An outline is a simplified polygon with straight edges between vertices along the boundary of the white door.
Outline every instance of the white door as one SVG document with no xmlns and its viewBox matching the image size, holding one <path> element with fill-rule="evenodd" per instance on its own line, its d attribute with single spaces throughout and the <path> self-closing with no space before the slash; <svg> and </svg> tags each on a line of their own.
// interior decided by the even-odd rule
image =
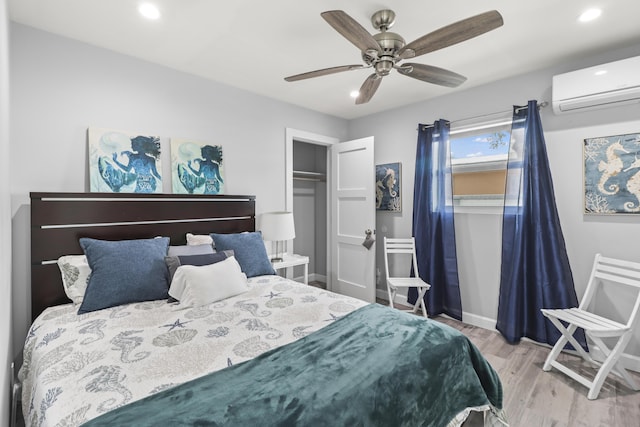
<svg viewBox="0 0 640 427">
<path fill-rule="evenodd" d="M 369 302 L 375 302 L 376 291 L 375 274 L 376 244 L 367 249 L 363 244 L 368 229 L 375 234 L 375 194 L 374 137 L 369 137 L 341 143 L 331 146 L 330 178 L 331 224 L 330 236 L 331 270 L 331 291 L 351 296 Z"/>
</svg>

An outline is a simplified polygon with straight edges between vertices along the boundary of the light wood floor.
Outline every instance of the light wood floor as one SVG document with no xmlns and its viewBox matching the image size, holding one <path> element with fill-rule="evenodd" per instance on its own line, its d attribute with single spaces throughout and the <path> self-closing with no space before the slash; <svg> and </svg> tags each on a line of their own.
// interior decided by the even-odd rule
<svg viewBox="0 0 640 427">
<path fill-rule="evenodd" d="M 633 392 L 622 379 L 610 375 L 605 382 L 597 400 L 587 400 L 587 388 L 554 369 L 549 372 L 543 372 L 542 367 L 549 351 L 547 347 L 524 341 L 517 345 L 510 345 L 502 337 L 500 333 L 462 323 L 439 315 L 435 319 L 459 330 L 464 334 L 477 346 L 501 378 L 504 394 L 504 406 L 512 427 L 583 427 L 640 427 L 640 392 Z M 586 376 L 595 371 L 579 357 L 564 354 L 558 359 L 575 369 L 580 369 L 581 374 Z M 640 374 L 632 373 L 636 382 L 640 382 Z M 388 301 L 379 300 L 382 305 Z"/>
</svg>

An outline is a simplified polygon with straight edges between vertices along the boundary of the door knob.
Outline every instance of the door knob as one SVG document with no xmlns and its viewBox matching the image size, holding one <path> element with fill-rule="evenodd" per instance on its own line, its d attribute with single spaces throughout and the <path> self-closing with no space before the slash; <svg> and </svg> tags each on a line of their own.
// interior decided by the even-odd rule
<svg viewBox="0 0 640 427">
<path fill-rule="evenodd" d="M 365 229 L 365 239 L 363 243 L 361 244 L 368 250 L 370 250 L 373 245 L 375 241 L 375 239 L 373 236 L 373 232 L 371 229 L 367 229 L 366 231 Z"/>
</svg>

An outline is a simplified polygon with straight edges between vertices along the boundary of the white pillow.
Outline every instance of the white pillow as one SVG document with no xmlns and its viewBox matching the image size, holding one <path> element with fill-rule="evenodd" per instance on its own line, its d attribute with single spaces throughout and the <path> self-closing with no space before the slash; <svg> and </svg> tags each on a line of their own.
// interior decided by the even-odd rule
<svg viewBox="0 0 640 427">
<path fill-rule="evenodd" d="M 242 271 L 235 257 L 231 256 L 224 260 L 213 264 L 201 266 L 183 265 L 177 268 L 169 290 L 169 295 L 179 301 L 178 309 L 202 306 L 243 293 L 248 290 L 247 277 Z"/>
<path fill-rule="evenodd" d="M 211 244 L 203 244 L 201 245 L 189 245 L 169 246 L 167 256 L 187 256 L 205 254 L 211 254 L 215 252 Z"/>
<path fill-rule="evenodd" d="M 187 245 L 202 245 L 204 244 L 213 245 L 213 240 L 211 236 L 209 235 L 195 235 L 191 233 L 187 233 L 186 235 Z"/>
<path fill-rule="evenodd" d="M 57 262 L 59 268 L 61 272 L 64 290 L 67 296 L 75 304 L 81 304 L 83 300 L 89 278 L 91 271 L 87 259 L 85 255 L 67 255 L 59 258 Z"/>
</svg>

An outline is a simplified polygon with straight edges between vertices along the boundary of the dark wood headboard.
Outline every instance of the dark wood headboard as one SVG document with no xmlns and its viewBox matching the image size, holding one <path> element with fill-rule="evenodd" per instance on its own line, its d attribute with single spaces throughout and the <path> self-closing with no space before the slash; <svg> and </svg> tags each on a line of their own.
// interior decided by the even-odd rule
<svg viewBox="0 0 640 427">
<path fill-rule="evenodd" d="M 143 194 L 99 193 L 30 193 L 31 201 L 31 298 L 32 320 L 36 318 L 45 308 L 70 302 L 64 292 L 60 273 L 56 261 L 61 256 L 83 253 L 78 241 L 82 236 L 106 240 L 119 240 L 165 236 L 170 237 L 172 245 L 186 244 L 186 233 L 207 234 L 212 232 L 229 233 L 255 230 L 255 196 Z"/>
</svg>

